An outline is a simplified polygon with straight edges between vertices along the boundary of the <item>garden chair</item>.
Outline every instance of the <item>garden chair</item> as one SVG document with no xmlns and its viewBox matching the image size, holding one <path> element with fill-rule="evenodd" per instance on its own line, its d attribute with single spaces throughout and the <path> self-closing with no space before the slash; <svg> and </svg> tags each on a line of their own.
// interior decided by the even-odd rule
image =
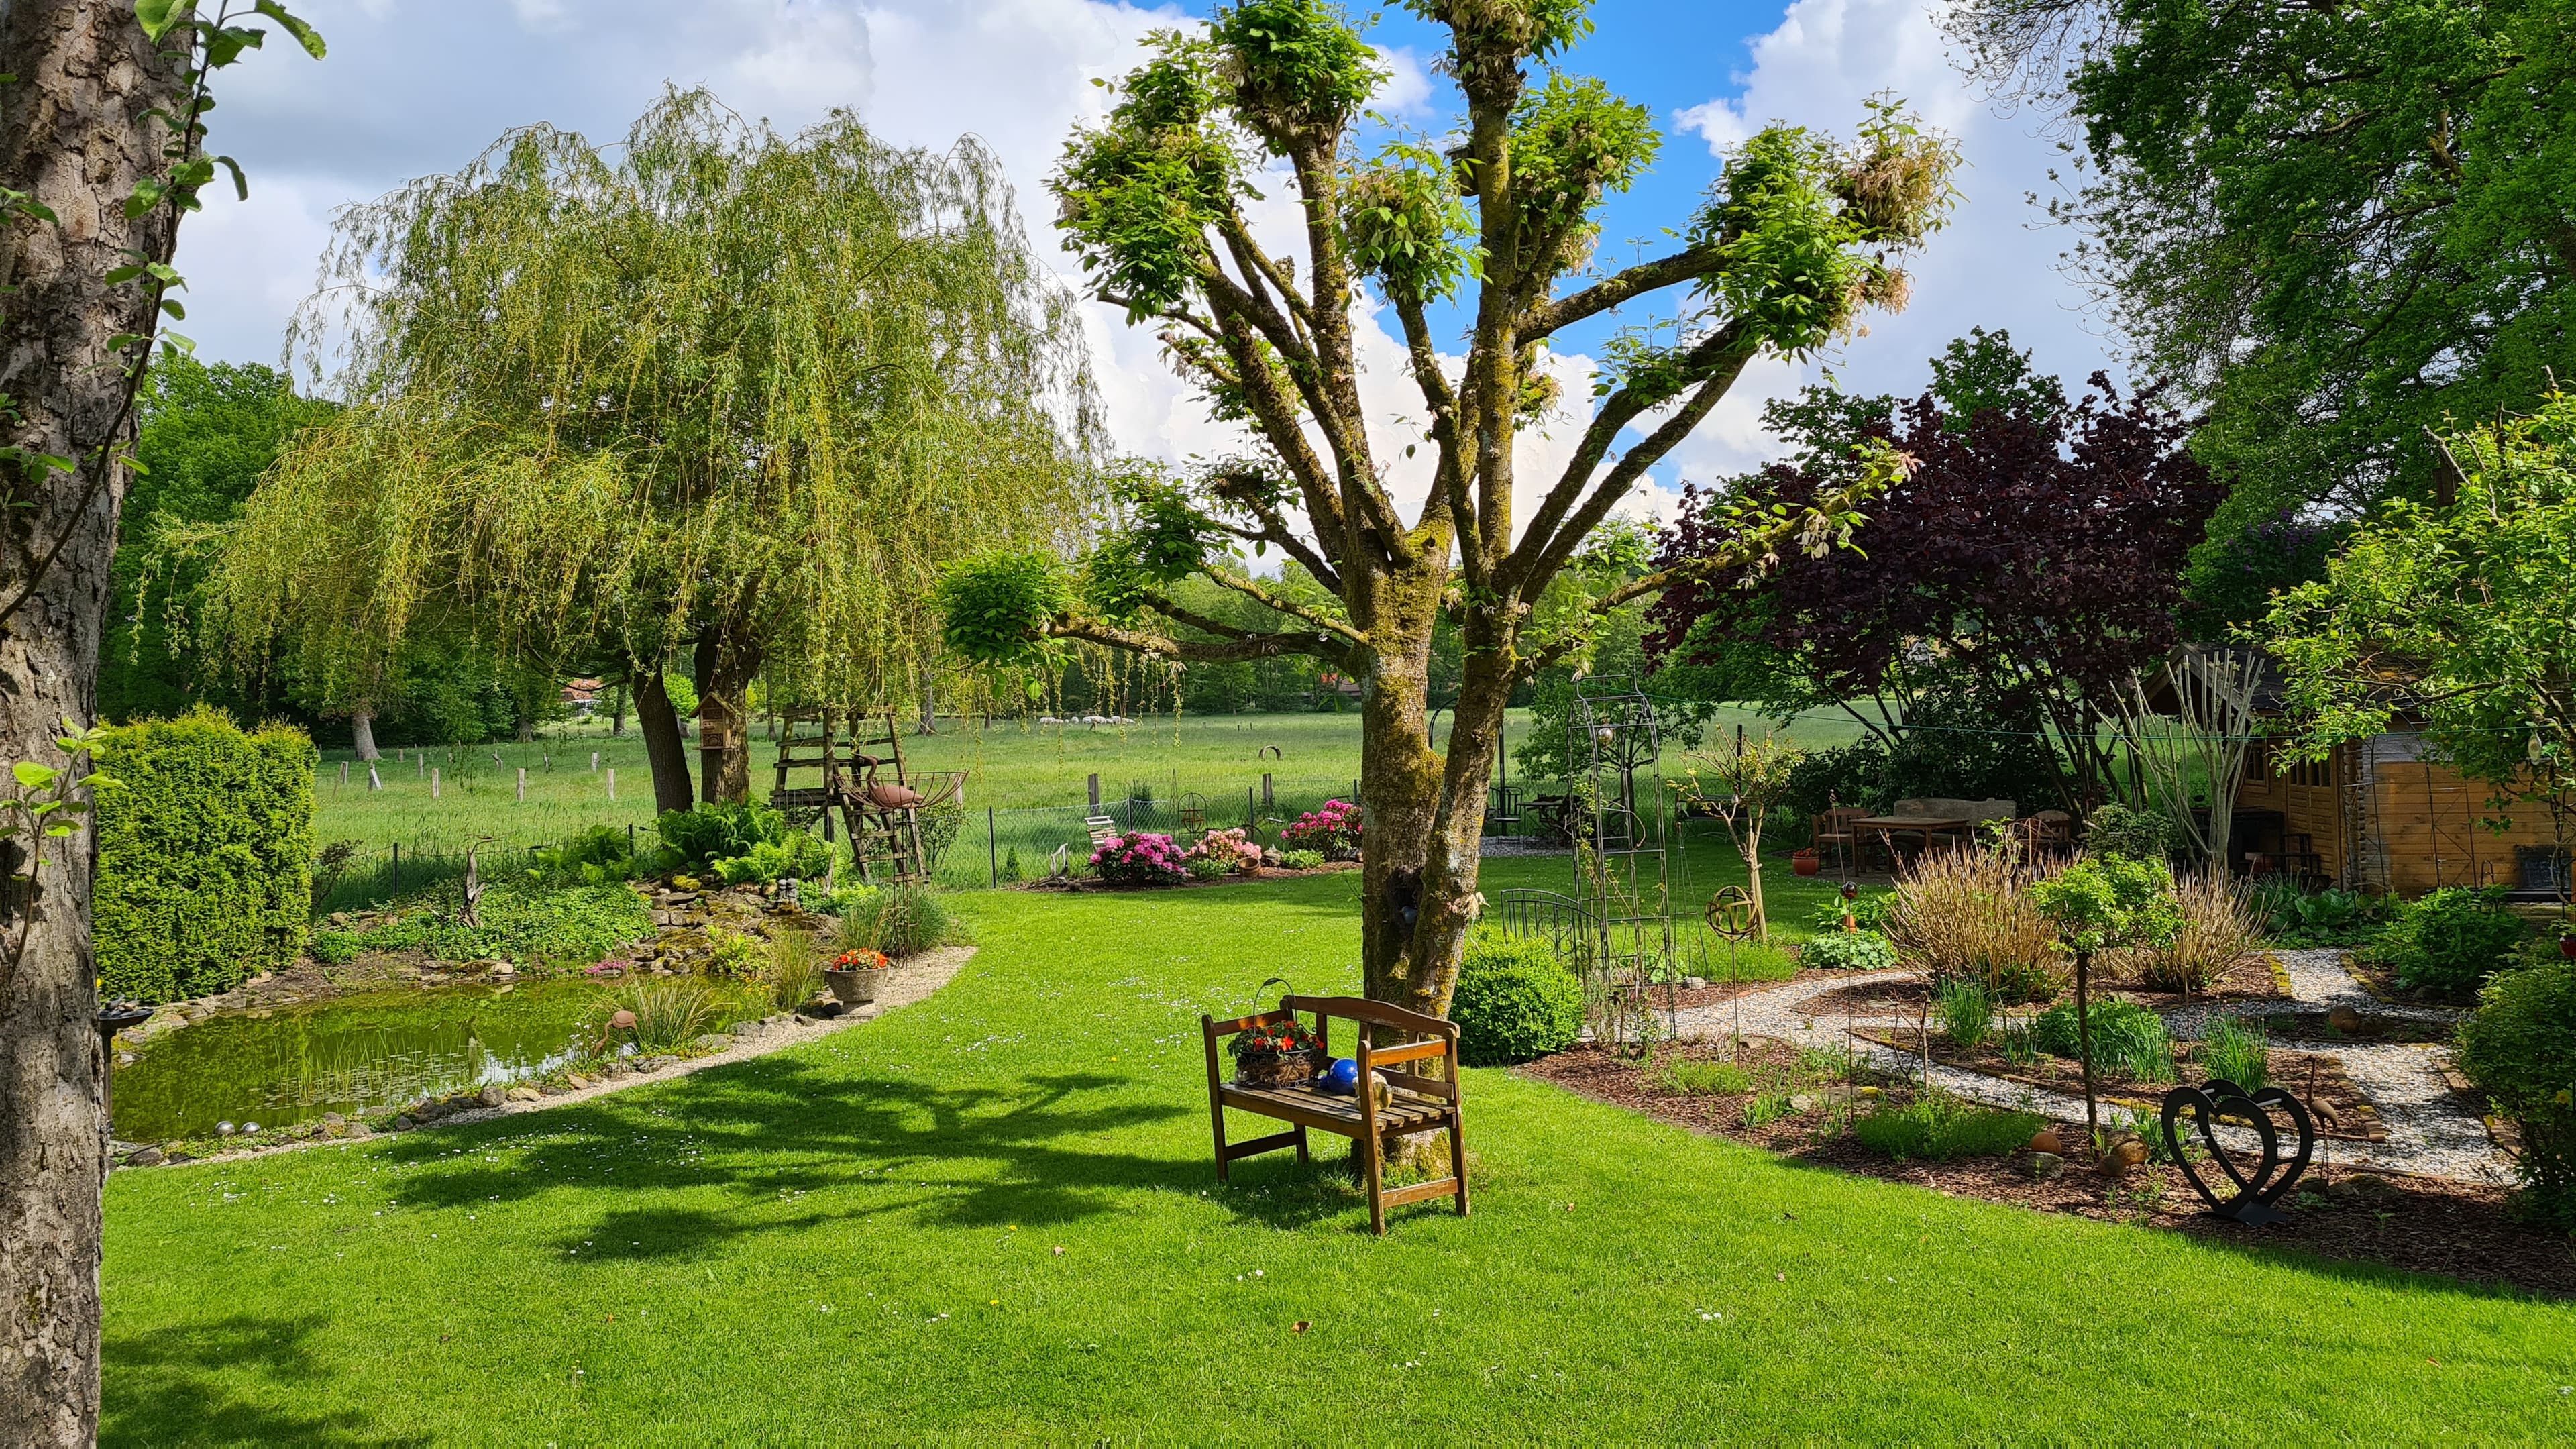
<svg viewBox="0 0 2576 1449">
<path fill-rule="evenodd" d="M 1285 995 L 1276 1011 L 1223 1021 L 1201 1016 L 1218 1179 L 1230 1181 L 1230 1163 L 1239 1158 L 1294 1147 L 1300 1162 L 1309 1160 L 1309 1129 L 1348 1137 L 1363 1165 L 1372 1233 L 1385 1234 L 1385 1209 L 1448 1195 L 1462 1217 L 1469 1213 L 1459 1069 L 1459 1028 L 1452 1022 L 1364 998 Z M 1355 1054 L 1360 1089 L 1350 1099 L 1323 1092 L 1312 1081 L 1272 1087 L 1247 1086 L 1227 1080 L 1220 1067 L 1219 1039 L 1256 1027 L 1293 1020 L 1299 1010 L 1314 1013 L 1319 1056 L 1329 1052 L 1329 1021 L 1338 1017 L 1357 1026 Z M 1383 1187 L 1382 1139 L 1444 1129 L 1448 1132 L 1451 1176 L 1395 1189 Z M 1224 1123 L 1228 1106 L 1293 1124 L 1288 1130 L 1229 1145 Z M 1395 1047 L 1372 1046 L 1367 1028 L 1373 1026 L 1423 1039 Z M 1401 1069 L 1408 1064 L 1436 1060 L 1443 1065 L 1438 1078 Z M 1379 1104 L 1370 1086 L 1373 1072 L 1389 1084 L 1388 1100 Z"/>
<path fill-rule="evenodd" d="M 1857 807 L 1835 807 L 1813 817 L 1811 823 L 1811 846 L 1821 854 L 1831 850 L 1838 865 L 1857 865 L 1861 838 L 1853 824 L 1868 813 Z"/>
</svg>

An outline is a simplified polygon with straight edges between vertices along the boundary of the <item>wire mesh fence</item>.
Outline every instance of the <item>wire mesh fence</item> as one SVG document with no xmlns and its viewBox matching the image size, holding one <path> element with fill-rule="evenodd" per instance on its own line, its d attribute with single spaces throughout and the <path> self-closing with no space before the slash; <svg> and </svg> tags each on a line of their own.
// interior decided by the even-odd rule
<svg viewBox="0 0 2576 1449">
<path fill-rule="evenodd" d="M 966 807 L 926 813 L 924 827 L 933 881 L 952 888 L 990 888 L 1066 875 L 1087 876 L 1095 819 L 1122 833 L 1145 831 L 1190 838 L 1215 829 L 1245 828 L 1263 846 L 1277 846 L 1281 829 L 1333 800 L 1357 801 L 1356 781 L 1344 779 L 1282 780 L 1271 774 L 1236 784 L 1209 782 L 1205 788 L 1174 791 L 1132 788 L 1123 798 L 1041 807 Z M 562 840 L 496 839 L 475 834 L 421 835 L 382 845 L 349 840 L 326 843 L 315 863 L 314 906 L 317 914 L 368 908 L 464 875 L 469 849 L 479 850 L 479 869 L 487 880 L 538 867 L 541 854 L 561 846 Z M 661 843 L 651 823 L 622 825 L 633 855 Z"/>
</svg>

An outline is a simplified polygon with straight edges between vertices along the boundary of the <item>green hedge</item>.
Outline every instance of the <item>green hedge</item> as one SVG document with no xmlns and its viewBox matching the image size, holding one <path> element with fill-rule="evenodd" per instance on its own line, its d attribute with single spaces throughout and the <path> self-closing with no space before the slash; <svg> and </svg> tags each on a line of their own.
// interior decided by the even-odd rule
<svg viewBox="0 0 2576 1449">
<path fill-rule="evenodd" d="M 247 733 L 219 714 L 203 710 L 179 719 L 116 728 L 103 766 L 123 787 L 98 791 L 99 852 L 93 938 L 105 995 L 157 1003 L 225 991 L 257 973 L 291 966 L 306 943 L 311 911 L 314 746 L 302 731 L 278 725 Z"/>
</svg>

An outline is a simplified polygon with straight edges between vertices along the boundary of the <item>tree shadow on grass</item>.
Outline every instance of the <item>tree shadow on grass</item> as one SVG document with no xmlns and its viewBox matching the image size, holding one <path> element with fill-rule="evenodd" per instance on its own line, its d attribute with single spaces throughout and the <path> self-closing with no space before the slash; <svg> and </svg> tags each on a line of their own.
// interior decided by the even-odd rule
<svg viewBox="0 0 2576 1449">
<path fill-rule="evenodd" d="M 308 1339 L 329 1322 L 324 1314 L 288 1319 L 238 1316 L 173 1325 L 141 1333 L 109 1333 L 104 1342 L 105 1388 L 100 1435 L 101 1443 L 237 1442 L 241 1443 L 398 1444 L 427 1442 L 419 1437 L 377 1432 L 368 1416 L 354 1411 L 302 1412 L 251 1401 L 233 1390 L 231 1382 L 252 1373 L 274 1388 L 280 1398 L 303 1398 L 328 1371 L 308 1346 Z"/>
<path fill-rule="evenodd" d="M 1333 1166 L 1322 1161 L 1293 1175 L 1307 1188 L 1265 1190 L 1270 1174 L 1248 1162 L 1236 1170 L 1245 1186 L 1219 1192 L 1204 1154 L 1175 1158 L 1108 1146 L 1113 1135 L 1192 1115 L 1192 1107 L 1167 1101 L 1107 1100 L 1101 1094 L 1135 1087 L 1131 1078 L 1096 1072 L 1043 1074 L 987 1084 L 942 1086 L 909 1077 L 827 1070 L 832 1064 L 781 1054 L 700 1072 L 664 1092 L 599 1099 L 582 1106 L 406 1135 L 387 1155 L 410 1168 L 399 1197 L 409 1207 L 464 1208 L 570 1189 L 615 1195 L 590 1227 L 567 1231 L 557 1244 L 567 1261 L 631 1261 L 687 1255 L 745 1237 L 883 1217 L 943 1226 L 1057 1225 L 1115 1212 L 1138 1190 L 1202 1196 L 1245 1218 L 1293 1229 L 1347 1211 L 1351 1198 L 1328 1188 Z M 733 1196 L 734 1211 L 653 1199 L 655 1194 L 712 1188 Z"/>
</svg>

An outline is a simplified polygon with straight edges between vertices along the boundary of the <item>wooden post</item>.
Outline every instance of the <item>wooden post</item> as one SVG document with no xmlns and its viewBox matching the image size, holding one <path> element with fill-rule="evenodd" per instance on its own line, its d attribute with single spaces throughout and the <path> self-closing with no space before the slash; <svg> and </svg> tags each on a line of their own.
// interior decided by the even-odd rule
<svg viewBox="0 0 2576 1449">
<path fill-rule="evenodd" d="M 606 770 L 607 799 L 613 803 L 616 799 L 616 777 L 614 768 Z"/>
<path fill-rule="evenodd" d="M 392 864 L 391 871 L 393 892 L 399 893 L 400 885 L 400 847 L 399 842 L 395 842 L 392 847 Z"/>
<path fill-rule="evenodd" d="M 431 795 L 434 800 L 440 798 L 441 792 L 441 772 L 439 768 L 433 767 L 429 774 Z"/>
<path fill-rule="evenodd" d="M 598 773 L 600 767 L 599 763 L 600 757 L 598 752 L 595 751 L 590 754 L 590 768 L 592 773 Z"/>
<path fill-rule="evenodd" d="M 349 762 L 342 761 L 339 768 L 339 786 L 345 788 L 349 781 Z"/>
<path fill-rule="evenodd" d="M 527 779 L 527 770 L 523 767 L 519 767 L 516 772 L 516 797 L 518 802 L 523 803 L 526 797 Z"/>
<path fill-rule="evenodd" d="M 377 764 L 370 762 L 368 772 L 369 787 L 371 791 L 382 790 L 384 787 L 379 774 Z"/>
<path fill-rule="evenodd" d="M 2088 1137 L 2099 1145 L 2098 1114 L 2093 1057 L 2089 1027 L 2089 981 L 2090 953 L 2079 951 L 2076 956 L 2076 1002 L 2078 1014 L 2079 1042 L 2087 1115 Z"/>
<path fill-rule="evenodd" d="M 1088 799 L 1091 813 L 1098 814 L 1101 806 L 1101 787 L 1099 774 L 1093 773 L 1088 778 Z"/>
<path fill-rule="evenodd" d="M 1275 809 L 1275 788 L 1273 775 L 1265 771 L 1261 778 L 1261 807 L 1266 811 Z"/>
<path fill-rule="evenodd" d="M 422 778 L 425 770 L 425 751 L 414 750 L 416 770 L 416 779 Z"/>
<path fill-rule="evenodd" d="M 991 884 L 993 888 L 998 888 L 998 866 L 997 813 L 994 807 L 988 806 L 988 853 Z"/>
</svg>

